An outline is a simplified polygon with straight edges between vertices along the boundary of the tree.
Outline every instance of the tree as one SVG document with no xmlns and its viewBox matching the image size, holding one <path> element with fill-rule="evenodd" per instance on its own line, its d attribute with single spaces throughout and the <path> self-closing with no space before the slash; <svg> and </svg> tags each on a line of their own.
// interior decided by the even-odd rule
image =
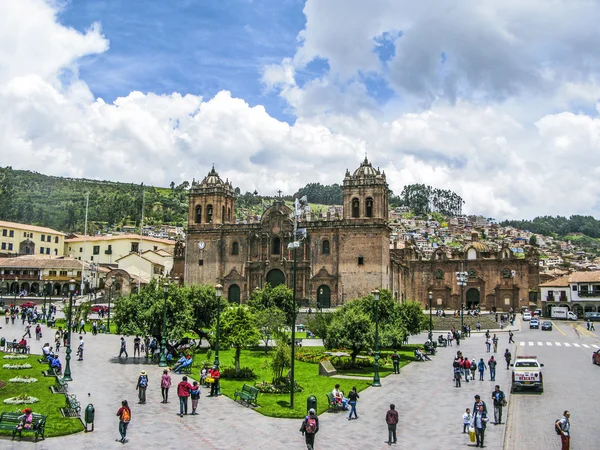
<svg viewBox="0 0 600 450">
<path fill-rule="evenodd" d="M 345 348 L 350 349 L 352 362 L 354 365 L 357 355 L 364 349 L 373 345 L 374 339 L 374 326 L 367 314 L 363 312 L 358 308 L 343 308 L 335 313 L 327 332 L 327 338 L 324 342 L 326 349 L 339 348 Z"/>
<path fill-rule="evenodd" d="M 256 311 L 255 316 L 258 328 L 261 332 L 265 343 L 265 355 L 268 351 L 269 340 L 274 337 L 277 339 L 278 346 L 286 340 L 281 338 L 285 336 L 283 331 L 286 323 L 286 318 L 284 313 L 278 308 L 272 305 L 272 307 Z"/>
<path fill-rule="evenodd" d="M 334 316 L 334 313 L 316 313 L 318 314 L 309 315 L 307 318 L 306 328 L 314 333 L 318 337 L 326 341 L 327 337 L 328 328 Z"/>
<path fill-rule="evenodd" d="M 276 347 L 275 351 L 270 362 L 270 366 L 273 372 L 273 378 L 272 383 L 277 384 L 284 380 L 284 376 L 283 373 L 285 369 L 291 367 L 291 347 L 284 342 L 279 342 Z"/>
<path fill-rule="evenodd" d="M 273 288 L 268 284 L 262 289 L 255 289 L 252 293 L 250 298 L 247 303 L 249 307 L 256 311 L 270 308 L 274 306 L 283 311 L 286 317 L 286 322 L 291 324 L 293 318 L 294 306 L 293 291 L 284 285 L 280 285 L 274 288 Z M 296 304 L 296 313 L 298 309 Z"/>
<path fill-rule="evenodd" d="M 534 246 L 538 246 L 537 237 L 535 234 L 533 234 L 530 236 L 529 243 L 530 245 Z"/>
<path fill-rule="evenodd" d="M 240 372 L 240 358 L 242 348 L 259 345 L 260 333 L 257 326 L 256 319 L 248 307 L 241 305 L 239 306 L 231 306 L 221 313 L 220 324 L 220 338 L 224 348 L 231 347 L 235 349 L 234 359 L 236 373 Z M 216 326 L 216 320 L 214 325 Z"/>
<path fill-rule="evenodd" d="M 400 321 L 406 330 L 411 336 L 419 333 L 423 330 L 427 328 L 427 317 L 423 312 L 421 304 L 415 301 L 407 301 L 398 305 L 398 316 L 397 320 Z"/>
</svg>

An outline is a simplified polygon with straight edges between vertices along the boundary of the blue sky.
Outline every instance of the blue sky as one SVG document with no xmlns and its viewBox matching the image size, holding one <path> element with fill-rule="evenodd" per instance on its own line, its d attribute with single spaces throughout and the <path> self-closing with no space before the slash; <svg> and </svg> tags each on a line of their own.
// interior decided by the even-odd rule
<svg viewBox="0 0 600 450">
<path fill-rule="evenodd" d="M 110 42 L 110 49 L 102 54 L 88 57 L 80 63 L 80 75 L 95 95 L 109 102 L 120 96 L 126 96 L 133 90 L 163 94 L 175 92 L 212 97 L 221 90 L 229 90 L 234 97 L 244 98 L 250 105 L 263 104 L 269 113 L 279 118 L 289 120 L 284 103 L 275 92 L 267 92 L 260 80 L 263 67 L 268 64 L 278 63 L 296 50 L 298 32 L 304 28 L 305 20 L 302 10 L 304 2 L 300 0 L 224 0 L 217 2 L 194 0 L 164 2 L 143 0 L 71 0 L 58 17 L 62 24 L 84 32 L 93 22 L 100 22 L 103 33 Z M 307 68 L 308 73 L 322 71 L 317 61 Z"/>
</svg>

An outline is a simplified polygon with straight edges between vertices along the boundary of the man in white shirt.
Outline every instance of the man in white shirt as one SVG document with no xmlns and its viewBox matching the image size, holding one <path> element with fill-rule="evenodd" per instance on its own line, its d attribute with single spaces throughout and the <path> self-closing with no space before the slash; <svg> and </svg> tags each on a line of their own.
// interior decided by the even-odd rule
<svg viewBox="0 0 600 450">
<path fill-rule="evenodd" d="M 561 450 L 570 450 L 570 424 L 569 420 L 570 416 L 570 412 L 567 410 L 563 412 L 563 418 L 556 422 L 556 425 L 560 428 L 561 434 L 560 433 L 561 441 Z"/>
<path fill-rule="evenodd" d="M 78 355 L 78 360 L 80 361 L 84 360 L 83 359 L 84 343 L 83 338 L 81 335 L 79 338 L 79 344 L 77 353 Z"/>
</svg>

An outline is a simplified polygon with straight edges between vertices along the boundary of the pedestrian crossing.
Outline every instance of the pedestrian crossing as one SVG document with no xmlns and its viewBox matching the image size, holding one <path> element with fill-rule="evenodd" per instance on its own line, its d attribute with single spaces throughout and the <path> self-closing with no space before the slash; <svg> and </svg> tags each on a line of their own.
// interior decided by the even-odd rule
<svg viewBox="0 0 600 450">
<path fill-rule="evenodd" d="M 529 346 L 529 347 L 540 346 L 573 347 L 579 348 L 596 349 L 600 349 L 600 345 L 596 344 L 583 344 L 562 342 L 552 342 L 548 341 L 544 342 L 540 341 L 520 341 L 518 343 L 520 347 L 524 347 Z"/>
</svg>

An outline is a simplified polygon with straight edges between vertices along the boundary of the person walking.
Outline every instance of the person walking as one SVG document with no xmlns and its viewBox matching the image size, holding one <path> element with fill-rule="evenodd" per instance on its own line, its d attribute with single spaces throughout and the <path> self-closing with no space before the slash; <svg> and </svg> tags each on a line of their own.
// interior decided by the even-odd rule
<svg viewBox="0 0 600 450">
<path fill-rule="evenodd" d="M 505 404 L 505 394 L 500 390 L 500 386 L 496 385 L 494 390 L 491 396 L 493 400 L 494 410 L 494 414 L 495 424 L 501 424 L 502 416 L 502 409 Z"/>
<path fill-rule="evenodd" d="M 504 358 L 506 362 L 506 370 L 509 370 L 510 364 L 512 357 L 511 352 L 508 350 L 510 349 L 506 349 L 504 356 Z"/>
<path fill-rule="evenodd" d="M 590 326 L 591 322 L 590 319 L 587 319 L 586 326 L 587 324 L 587 330 L 590 331 Z"/>
<path fill-rule="evenodd" d="M 120 347 L 119 358 L 121 358 L 122 354 L 125 353 L 125 358 L 129 357 L 128 356 L 128 354 L 126 350 L 126 342 L 124 337 L 121 337 L 120 342 Z"/>
<path fill-rule="evenodd" d="M 397 352 L 397 350 L 394 350 L 393 355 L 392 353 L 391 357 L 393 364 L 394 375 L 395 374 L 399 374 L 400 372 L 400 358 Z"/>
<path fill-rule="evenodd" d="M 486 352 L 489 353 L 491 348 L 491 339 L 488 337 L 487 337 L 485 342 L 486 346 Z"/>
<path fill-rule="evenodd" d="M 475 359 L 472 359 L 471 363 L 470 361 L 471 366 L 470 368 L 471 376 L 471 380 L 475 381 L 475 374 L 477 370 L 477 363 Z"/>
<path fill-rule="evenodd" d="M 390 404 L 390 408 L 386 414 L 386 421 L 388 428 L 388 442 L 387 440 L 388 445 L 395 444 L 397 443 L 397 439 L 396 430 L 399 419 L 398 413 L 395 408 L 395 404 Z"/>
<path fill-rule="evenodd" d="M 162 399 L 163 399 L 161 403 L 168 403 L 168 393 L 172 383 L 172 380 L 168 369 L 164 369 L 163 374 L 161 380 L 161 387 Z"/>
<path fill-rule="evenodd" d="M 590 322 L 590 331 L 595 331 L 595 327 L 593 322 Z"/>
<path fill-rule="evenodd" d="M 463 363 L 463 371 L 465 378 L 465 382 L 469 382 L 470 375 L 471 363 L 467 357 L 465 357 Z"/>
<path fill-rule="evenodd" d="M 483 405 L 479 405 L 478 409 L 474 412 L 472 420 L 472 424 L 475 429 L 476 439 L 476 443 L 475 447 L 484 447 L 484 440 L 486 425 L 488 421 L 487 413 L 484 409 Z"/>
<path fill-rule="evenodd" d="M 136 387 L 136 390 L 138 390 L 139 404 L 145 404 L 146 402 L 146 390 L 148 386 L 148 377 L 146 371 L 142 370 L 139 375 Z"/>
<path fill-rule="evenodd" d="M 455 387 L 461 387 L 461 375 L 462 369 L 460 366 L 460 362 L 459 364 L 457 360 L 456 363 L 457 363 L 454 368 L 454 373 Z"/>
<path fill-rule="evenodd" d="M 555 424 L 555 428 L 557 429 L 557 432 L 560 431 L 561 446 L 561 450 L 570 450 L 570 423 L 569 419 L 571 414 L 569 410 L 565 410 L 562 418 L 558 420 Z"/>
<path fill-rule="evenodd" d="M 300 430 L 305 438 L 305 442 L 308 450 L 314 450 L 314 442 L 316 433 L 319 431 L 319 421 L 317 416 L 315 410 L 311 408 L 308 415 L 304 419 Z"/>
<path fill-rule="evenodd" d="M 495 359 L 493 355 L 492 355 L 488 362 L 488 366 L 490 375 L 490 381 L 495 381 L 496 369 L 497 362 Z"/>
<path fill-rule="evenodd" d="M 190 394 L 192 405 L 192 410 L 191 415 L 197 415 L 196 409 L 197 411 L 198 404 L 200 397 L 200 387 L 197 381 L 193 381 L 192 391 L 191 389 Z"/>
<path fill-rule="evenodd" d="M 467 408 L 465 413 L 463 415 L 463 434 L 466 434 L 468 431 L 471 421 L 472 416 L 469 408 Z"/>
<path fill-rule="evenodd" d="M 512 331 L 509 331 L 509 339 L 508 343 L 510 344 L 511 343 L 515 343 L 514 338 L 513 340 L 514 334 Z"/>
<path fill-rule="evenodd" d="M 354 413 L 355 419 L 358 419 L 356 408 L 357 401 L 359 398 L 359 393 L 358 395 L 357 390 L 356 386 L 353 386 L 351 391 L 349 392 L 348 397 L 348 403 L 350 406 L 350 411 L 349 415 L 348 420 L 352 420 L 352 416 Z"/>
<path fill-rule="evenodd" d="M 78 361 L 82 361 L 83 360 L 84 344 L 83 337 L 81 336 L 79 336 L 79 343 L 77 353 L 78 357 Z"/>
<path fill-rule="evenodd" d="M 499 340 L 496 334 L 494 334 L 492 340 L 493 345 L 493 349 L 494 353 L 497 353 L 498 342 Z"/>
<path fill-rule="evenodd" d="M 86 330 L 85 329 L 85 320 L 82 318 L 80 322 L 79 333 L 82 333 L 87 334 Z"/>
<path fill-rule="evenodd" d="M 481 358 L 477 366 L 478 366 L 479 374 L 479 379 L 480 381 L 484 381 L 484 370 L 486 369 L 486 365 L 484 362 L 483 358 Z"/>
<path fill-rule="evenodd" d="M 123 400 L 121 404 L 121 408 L 117 412 L 116 414 L 119 418 L 119 432 L 122 439 L 115 440 L 122 443 L 126 443 L 127 441 L 126 437 L 127 429 L 131 419 L 131 409 L 129 408 L 127 400 Z"/>
<path fill-rule="evenodd" d="M 190 393 L 193 389 L 193 387 L 188 381 L 187 376 L 183 376 L 182 381 L 178 384 L 177 391 L 180 403 L 180 412 L 179 414 L 182 418 L 184 414 L 187 415 L 188 409 L 188 398 L 190 397 Z"/>
<path fill-rule="evenodd" d="M 141 356 L 140 349 L 141 343 L 141 339 L 139 335 L 137 335 L 134 339 L 134 359 L 136 356 L 136 352 L 139 358 Z"/>
</svg>

